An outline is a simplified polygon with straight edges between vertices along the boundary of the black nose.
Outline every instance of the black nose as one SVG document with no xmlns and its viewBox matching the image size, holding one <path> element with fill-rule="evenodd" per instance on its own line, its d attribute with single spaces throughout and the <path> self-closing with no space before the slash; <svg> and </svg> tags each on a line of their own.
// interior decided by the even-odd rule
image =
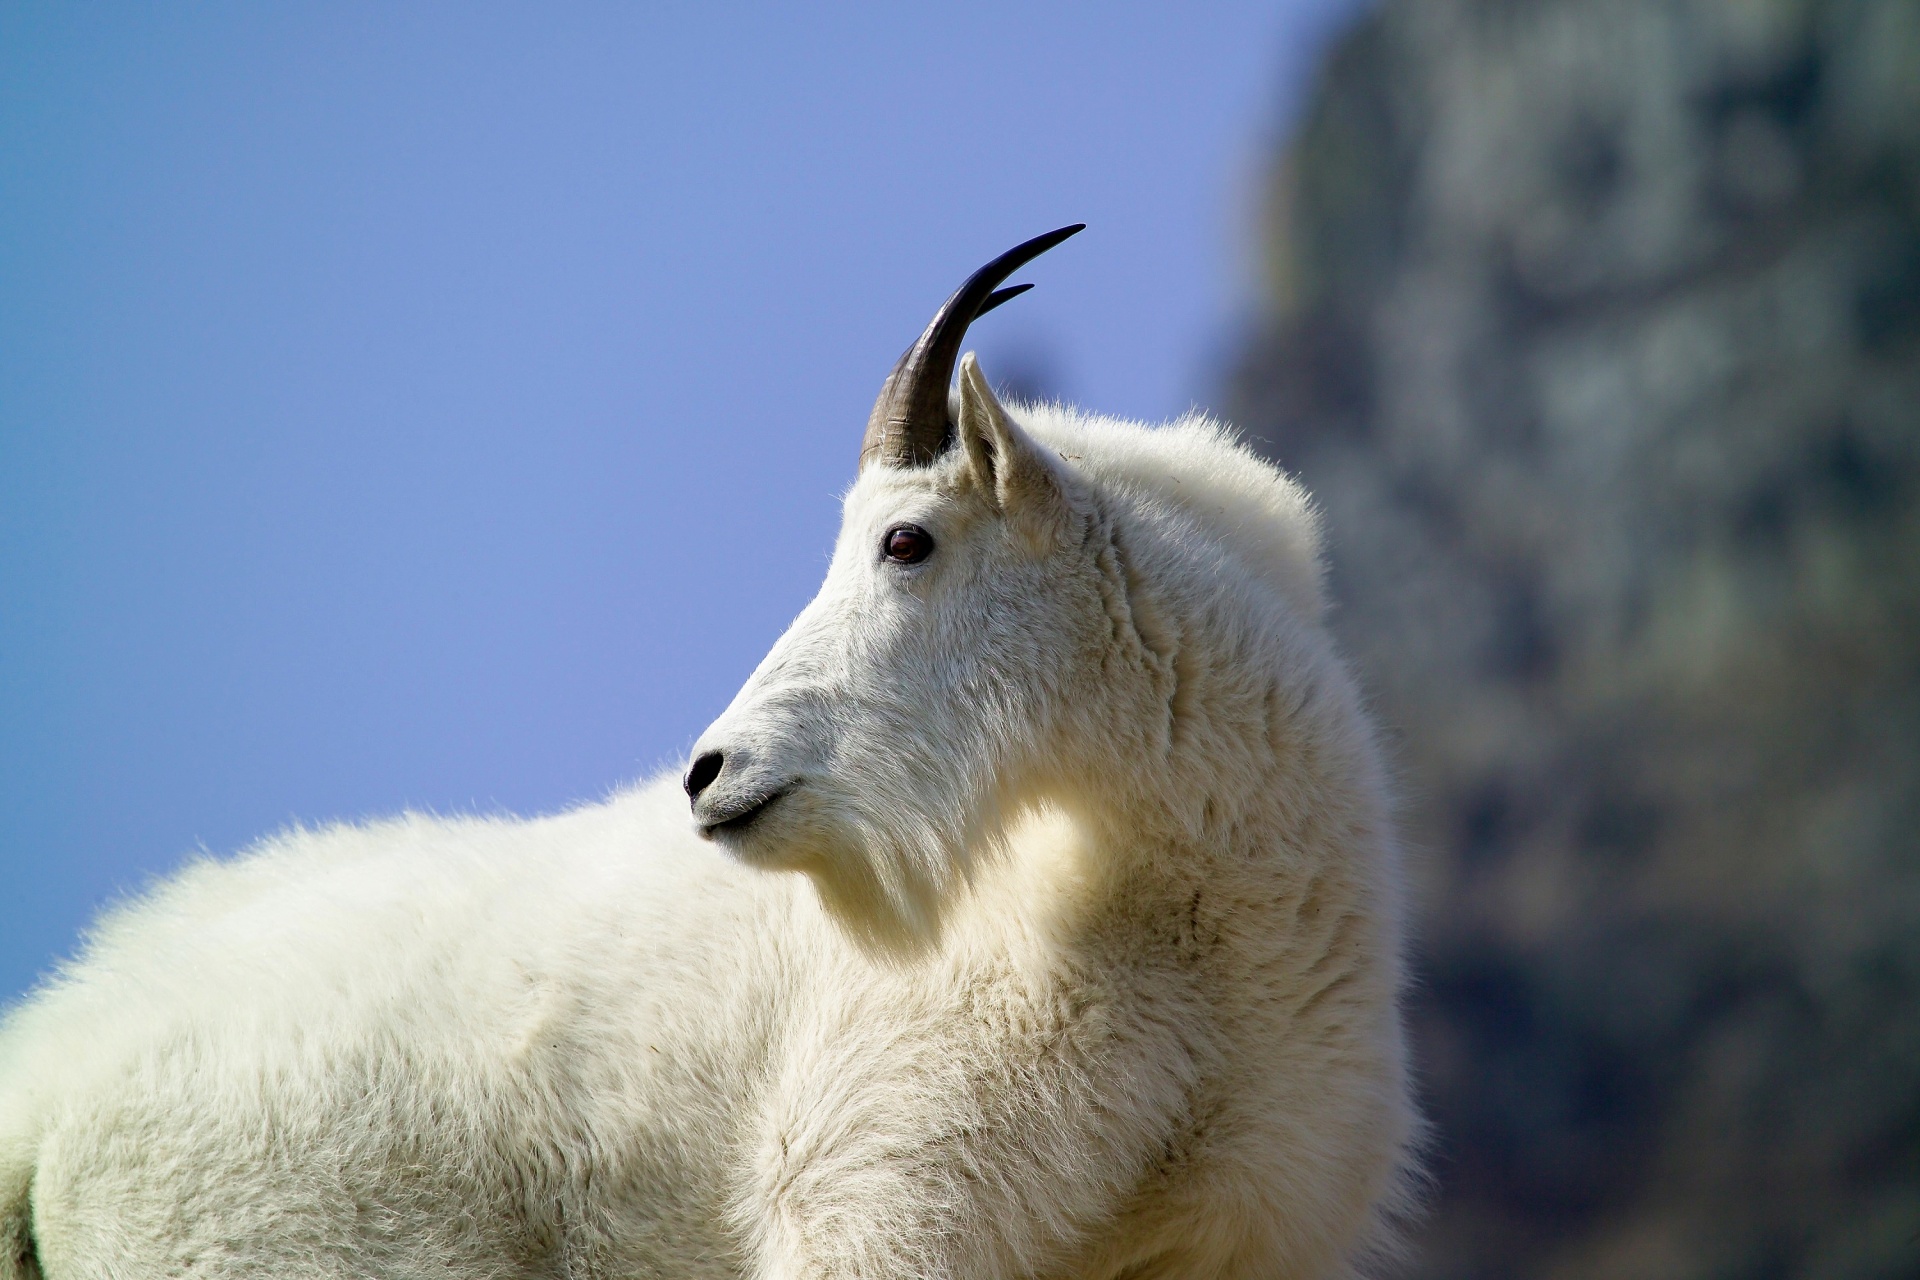
<svg viewBox="0 0 1920 1280">
<path fill-rule="evenodd" d="M 701 794 L 720 773 L 724 764 L 724 755 L 716 750 L 703 754 L 694 761 L 685 776 L 683 784 L 690 801 L 697 802 Z"/>
</svg>

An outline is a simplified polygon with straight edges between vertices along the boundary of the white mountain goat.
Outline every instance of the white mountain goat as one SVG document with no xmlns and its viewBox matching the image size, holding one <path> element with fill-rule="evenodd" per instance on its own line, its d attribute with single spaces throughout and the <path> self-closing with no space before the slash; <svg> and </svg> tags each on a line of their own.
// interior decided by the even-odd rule
<svg viewBox="0 0 1920 1280">
<path fill-rule="evenodd" d="M 696 747 L 685 781 L 662 778 L 594 806 L 532 821 L 419 817 L 278 835 L 236 861 L 201 861 L 101 923 L 82 957 L 15 1011 L 0 1038 L 0 1277 L 763 1277 L 767 1278 L 1310 1277 L 1351 1274 L 1381 1247 L 1406 1182 L 1414 1120 L 1397 1001 L 1402 982 L 1400 878 L 1378 753 L 1354 687 L 1323 630 L 1315 522 L 1303 491 L 1199 417 L 1156 429 L 1045 407 L 1003 408 L 970 355 L 948 389 L 968 322 L 1020 290 L 994 287 L 1077 226 L 1030 241 L 984 267 L 950 298 L 882 387 L 826 583 Z"/>
</svg>

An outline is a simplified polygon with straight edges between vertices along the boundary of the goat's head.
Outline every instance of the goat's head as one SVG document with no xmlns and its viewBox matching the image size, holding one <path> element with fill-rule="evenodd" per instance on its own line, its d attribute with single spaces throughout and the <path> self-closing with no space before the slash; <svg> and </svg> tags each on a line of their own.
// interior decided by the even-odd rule
<svg viewBox="0 0 1920 1280">
<path fill-rule="evenodd" d="M 1027 287 L 997 288 L 1011 271 L 1080 229 L 1076 225 L 1029 241 L 978 270 L 946 303 L 887 378 L 871 416 L 832 563 L 822 588 L 695 747 L 685 782 L 699 830 L 749 864 L 806 872 L 842 921 L 874 940 L 902 942 L 929 937 L 976 851 L 997 841 L 1007 817 L 1033 798 L 1051 772 L 1050 743 L 1063 704 L 1086 679 L 1105 617 L 1080 545 L 1088 511 L 1074 475 L 1009 420 L 970 353 L 960 361 L 958 390 L 948 389 L 968 322 Z"/>
</svg>

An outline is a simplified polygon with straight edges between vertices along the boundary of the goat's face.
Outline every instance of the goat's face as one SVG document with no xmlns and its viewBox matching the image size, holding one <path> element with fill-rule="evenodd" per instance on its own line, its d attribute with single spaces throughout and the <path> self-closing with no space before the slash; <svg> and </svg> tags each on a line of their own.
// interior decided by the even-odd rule
<svg viewBox="0 0 1920 1280">
<path fill-rule="evenodd" d="M 1005 816 L 1032 798 L 1054 771 L 1053 740 L 1066 699 L 1082 695 L 1106 632 L 1100 598 L 1083 546 L 1086 511 L 1074 479 L 1007 419 L 970 355 L 962 362 L 953 447 L 929 467 L 869 466 L 847 496 L 842 530 L 825 584 L 696 747 L 686 783 L 699 831 L 747 863 L 809 873 L 830 908 L 872 939 L 927 938 L 977 850 L 998 840 Z"/>
</svg>

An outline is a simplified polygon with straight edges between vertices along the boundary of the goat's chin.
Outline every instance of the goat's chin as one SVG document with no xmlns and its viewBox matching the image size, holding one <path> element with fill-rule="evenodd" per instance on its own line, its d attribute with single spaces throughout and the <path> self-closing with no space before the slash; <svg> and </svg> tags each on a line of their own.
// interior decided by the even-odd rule
<svg viewBox="0 0 1920 1280">
<path fill-rule="evenodd" d="M 806 856 L 799 844 L 789 836 L 784 837 L 778 829 L 782 824 L 773 815 L 768 815 L 745 827 L 708 829 L 701 834 L 738 862 L 753 867 L 771 871 L 804 869 Z"/>
<path fill-rule="evenodd" d="M 800 790 L 787 794 L 748 824 L 712 828 L 703 833 L 740 863 L 766 872 L 802 872 L 813 885 L 822 909 L 852 941 L 871 954 L 899 959 L 922 953 L 939 938 L 946 904 L 957 879 L 945 859 L 897 839 L 842 798 Z"/>
<path fill-rule="evenodd" d="M 789 787 L 753 813 L 748 821 L 734 821 L 702 829 L 702 834 L 742 864 L 771 871 L 807 871 L 831 859 L 846 840 L 836 840 L 819 817 L 817 799 L 804 787 Z"/>
</svg>

